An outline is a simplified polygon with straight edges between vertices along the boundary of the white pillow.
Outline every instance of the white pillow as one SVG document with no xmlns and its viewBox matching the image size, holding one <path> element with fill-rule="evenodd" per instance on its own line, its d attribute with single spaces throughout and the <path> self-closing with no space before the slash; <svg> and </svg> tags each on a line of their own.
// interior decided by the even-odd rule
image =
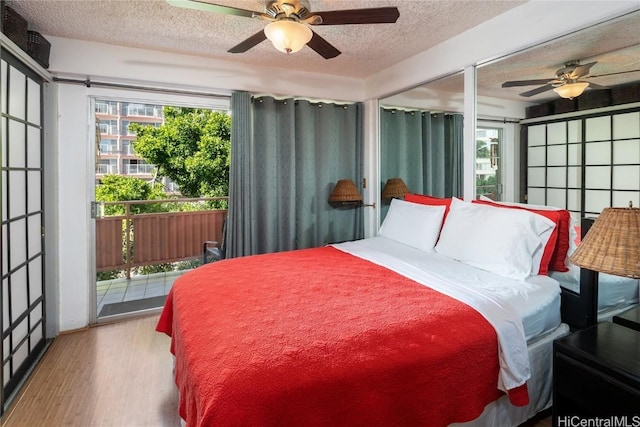
<svg viewBox="0 0 640 427">
<path fill-rule="evenodd" d="M 541 246 L 536 249 L 533 255 L 532 268 L 532 275 L 538 274 L 539 268 L 545 249 L 547 243 L 555 227 L 553 227 L 541 234 Z M 496 201 L 483 195 L 479 195 L 479 200 L 486 201 L 506 206 L 522 207 L 526 209 L 548 210 L 551 211 L 560 210 L 560 208 L 550 207 L 552 206 L 536 205 L 532 205 L 516 202 L 510 202 Z"/>
<path fill-rule="evenodd" d="M 384 237 L 424 251 L 432 252 L 439 235 L 445 211 L 445 206 L 438 206 L 424 205 L 408 202 L 398 199 L 392 199 L 390 207 L 381 227 L 379 234 Z"/>
<path fill-rule="evenodd" d="M 506 209 L 480 204 L 469 203 L 453 198 L 449 212 L 443 226 L 438 243 L 435 247 L 436 252 L 465 263 L 500 275 L 522 281 L 531 275 L 534 253 L 547 242 L 542 240 L 547 232 L 555 226 L 554 222 L 540 215 L 524 210 Z"/>
</svg>

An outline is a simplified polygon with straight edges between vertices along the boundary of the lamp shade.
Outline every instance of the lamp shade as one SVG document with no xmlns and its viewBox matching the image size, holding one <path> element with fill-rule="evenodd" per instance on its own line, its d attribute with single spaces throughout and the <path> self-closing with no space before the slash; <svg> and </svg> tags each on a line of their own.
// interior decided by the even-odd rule
<svg viewBox="0 0 640 427">
<path fill-rule="evenodd" d="M 563 98 L 573 99 L 574 98 L 581 95 L 584 91 L 590 84 L 587 82 L 576 82 L 574 83 L 568 83 L 553 89 L 556 93 Z"/>
<path fill-rule="evenodd" d="M 401 178 L 392 178 L 387 180 L 381 194 L 382 199 L 391 199 L 396 198 L 400 199 L 404 198 L 405 194 L 409 192 L 409 190 L 406 185 Z"/>
<path fill-rule="evenodd" d="M 640 208 L 605 208 L 589 230 L 576 250 L 570 258 L 571 262 L 581 267 L 595 271 L 620 276 L 635 278 L 640 278 Z"/>
<path fill-rule="evenodd" d="M 275 48 L 287 54 L 296 52 L 303 48 L 311 39 L 313 35 L 312 31 L 305 25 L 294 21 L 284 20 L 279 20 L 269 24 L 263 29 L 266 36 L 273 44 Z"/>
<path fill-rule="evenodd" d="M 329 203 L 336 204 L 359 204 L 363 202 L 363 197 L 360 193 L 356 185 L 352 180 L 348 179 L 338 180 L 329 198 Z"/>
</svg>

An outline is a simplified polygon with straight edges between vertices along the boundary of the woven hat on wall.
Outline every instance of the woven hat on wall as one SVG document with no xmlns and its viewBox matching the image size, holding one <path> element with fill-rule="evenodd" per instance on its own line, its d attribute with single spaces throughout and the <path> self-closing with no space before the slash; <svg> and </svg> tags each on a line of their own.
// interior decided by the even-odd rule
<svg viewBox="0 0 640 427">
<path fill-rule="evenodd" d="M 581 267 L 594 271 L 620 276 L 635 278 L 640 278 L 640 208 L 605 208 L 593 224 L 576 250 L 570 258 L 571 262 Z"/>
</svg>

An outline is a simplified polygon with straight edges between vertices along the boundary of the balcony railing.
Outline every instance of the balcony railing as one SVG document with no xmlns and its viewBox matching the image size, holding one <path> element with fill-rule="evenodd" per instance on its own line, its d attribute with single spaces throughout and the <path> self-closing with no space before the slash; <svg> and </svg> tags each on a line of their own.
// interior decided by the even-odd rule
<svg viewBox="0 0 640 427">
<path fill-rule="evenodd" d="M 118 174 L 118 168 L 117 164 L 98 164 L 97 166 L 96 173 L 99 174 Z"/>
<path fill-rule="evenodd" d="M 127 116 L 134 116 L 149 117 L 160 118 L 163 116 L 163 112 L 162 107 L 151 106 L 145 105 L 128 105 L 127 108 Z"/>
<path fill-rule="evenodd" d="M 124 164 L 125 174 L 135 175 L 133 174 L 152 174 L 154 169 L 155 165 L 151 164 Z"/>
<path fill-rule="evenodd" d="M 132 213 L 132 206 L 163 203 L 189 203 L 204 206 L 203 202 L 217 200 L 227 200 L 227 197 L 213 198 L 153 200 L 116 202 L 105 202 L 102 206 L 124 205 L 125 215 L 96 217 L 96 271 L 125 270 L 127 279 L 131 277 L 131 268 L 143 266 L 190 260 L 202 257 L 203 243 L 208 240 L 222 241 L 223 222 L 227 215 L 227 209 L 178 212 L 144 213 L 136 214 Z"/>
<path fill-rule="evenodd" d="M 489 185 L 477 185 L 476 188 L 476 196 L 478 197 L 481 195 L 488 197 L 494 200 L 496 200 L 497 194 L 498 189 L 497 184 L 493 184 Z"/>
<path fill-rule="evenodd" d="M 101 144 L 99 147 L 99 153 L 102 154 L 119 154 L 119 150 L 117 145 L 116 144 L 112 145 Z"/>
</svg>

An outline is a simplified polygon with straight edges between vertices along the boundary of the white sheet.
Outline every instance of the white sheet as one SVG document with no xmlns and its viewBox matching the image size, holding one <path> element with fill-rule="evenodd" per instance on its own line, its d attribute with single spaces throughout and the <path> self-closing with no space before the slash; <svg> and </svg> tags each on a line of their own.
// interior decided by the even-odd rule
<svg viewBox="0 0 640 427">
<path fill-rule="evenodd" d="M 603 313 L 612 309 L 623 308 L 638 303 L 640 290 L 640 280 L 599 273 L 598 300 L 598 309 L 599 313 Z M 579 283 L 580 279 L 580 268 L 570 263 L 568 272 L 551 272 L 550 276 L 559 282 L 561 286 L 574 292 L 579 293 L 580 287 Z"/>
<path fill-rule="evenodd" d="M 472 421 L 464 423 L 454 423 L 450 427 L 484 427 L 488 426 L 497 427 L 510 427 L 519 426 L 540 412 L 551 407 L 552 403 L 552 391 L 553 377 L 552 373 L 553 357 L 553 341 L 566 335 L 570 332 L 569 327 L 565 324 L 561 324 L 558 328 L 529 344 L 528 348 L 531 367 L 531 379 L 526 383 L 529 393 L 530 403 L 523 407 L 518 407 L 511 404 L 506 395 L 488 404 L 481 415 Z"/>
<path fill-rule="evenodd" d="M 501 369 L 499 384 L 503 392 L 525 383 L 530 375 L 526 344 L 527 340 L 553 329 L 560 324 L 559 303 L 560 288 L 556 281 L 545 276 L 536 276 L 522 282 L 510 279 L 469 266 L 436 253 L 427 253 L 381 237 L 377 237 L 334 245 L 338 249 L 386 267 L 415 281 L 464 302 L 479 311 L 496 329 L 500 345 Z M 525 319 L 528 319 L 528 331 L 524 329 Z"/>
</svg>

